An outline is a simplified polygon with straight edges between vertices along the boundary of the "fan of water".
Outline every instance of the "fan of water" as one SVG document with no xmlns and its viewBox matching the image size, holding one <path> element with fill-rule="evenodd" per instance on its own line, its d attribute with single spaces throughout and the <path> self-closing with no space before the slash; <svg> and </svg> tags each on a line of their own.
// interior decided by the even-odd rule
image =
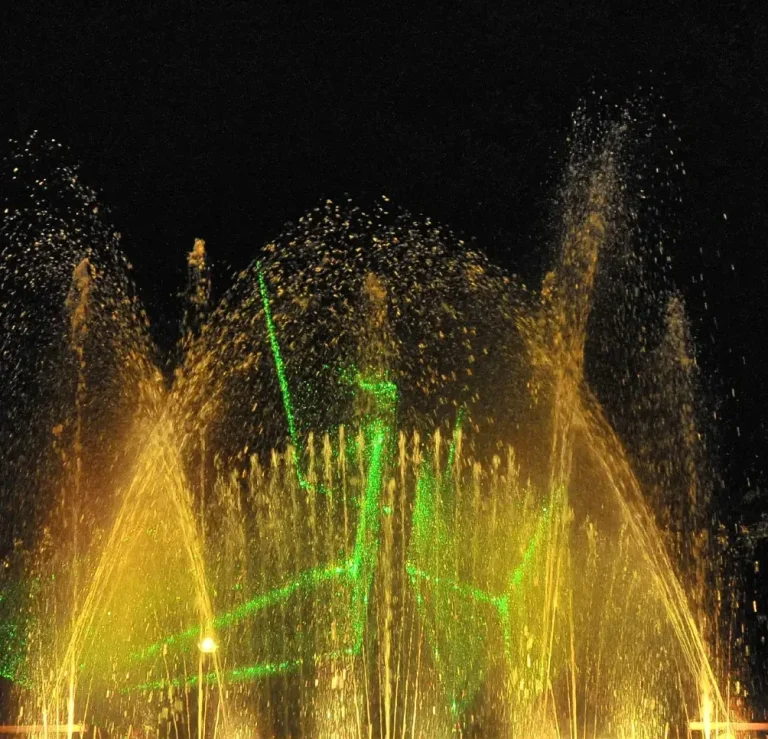
<svg viewBox="0 0 768 739">
<path fill-rule="evenodd" d="M 212 309 L 204 243 L 198 240 L 189 256 L 188 306 L 174 376 L 164 379 L 114 234 L 102 225 L 94 195 L 80 184 L 74 170 L 44 164 L 56 147 L 32 143 L 13 158 L 9 182 L 26 182 L 5 215 L 0 256 L 3 388 L 0 395 L 5 540 L 16 543 L 5 559 L 3 673 L 15 682 L 12 723 L 35 725 L 42 734 L 87 730 L 95 735 L 391 737 L 678 737 L 691 719 L 728 721 L 738 699 L 723 693 L 713 614 L 704 592 L 715 576 L 695 566 L 711 548 L 703 526 L 709 503 L 693 400 L 695 366 L 681 301 L 673 295 L 657 305 L 660 329 L 638 337 L 627 322 L 614 351 L 642 355 L 643 385 L 665 399 L 634 415 L 638 439 L 665 436 L 643 454 L 630 455 L 588 380 L 585 357 L 606 260 L 625 258 L 631 238 L 620 161 L 620 132 L 614 130 L 595 149 L 576 148 L 562 198 L 559 254 L 539 290 L 530 290 L 438 226 L 380 206 L 371 213 L 329 203 L 306 216 L 240 276 L 217 308 Z"/>
</svg>

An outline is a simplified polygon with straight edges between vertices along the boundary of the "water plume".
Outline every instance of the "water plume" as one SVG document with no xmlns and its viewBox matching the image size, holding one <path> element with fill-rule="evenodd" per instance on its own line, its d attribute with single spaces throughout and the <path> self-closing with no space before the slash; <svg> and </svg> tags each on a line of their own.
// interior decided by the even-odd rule
<svg viewBox="0 0 768 739">
<path fill-rule="evenodd" d="M 651 445 L 643 425 L 618 428 L 592 380 L 591 343 L 610 266 L 627 253 L 626 124 L 609 128 L 593 145 L 576 144 L 560 199 L 557 254 L 539 289 L 527 288 L 441 226 L 396 210 L 384 199 L 371 211 L 328 202 L 271 242 L 214 307 L 205 244 L 198 238 L 189 254 L 185 314 L 172 378 L 163 377 L 115 235 L 100 223 L 93 195 L 66 169 L 41 177 L 39 144 L 30 144 L 12 163 L 35 171 L 26 201 L 4 220 L 0 258 L 2 361 L 11 387 L 26 388 L 29 367 L 48 394 L 3 396 L 3 459 L 11 471 L 3 495 L 35 508 L 34 526 L 19 526 L 7 568 L 28 600 L 14 626 L 16 657 L 2 663 L 16 684 L 19 715 L 72 735 L 83 721 L 105 736 L 145 731 L 170 736 L 425 736 L 672 737 L 699 716 L 712 727 L 732 718 L 711 617 L 704 619 L 711 576 L 700 564 L 712 543 L 703 533 L 711 499 L 696 412 L 695 359 L 682 301 L 672 292 L 657 307 L 659 329 L 642 389 L 651 410 L 668 423 L 669 436 Z M 34 461 L 21 454 L 22 444 L 39 452 Z"/>
</svg>

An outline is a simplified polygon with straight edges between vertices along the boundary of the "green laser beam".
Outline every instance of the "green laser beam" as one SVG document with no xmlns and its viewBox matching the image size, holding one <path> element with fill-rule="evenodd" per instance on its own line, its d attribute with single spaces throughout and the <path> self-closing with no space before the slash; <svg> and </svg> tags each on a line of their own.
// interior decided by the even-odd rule
<svg viewBox="0 0 768 739">
<path fill-rule="evenodd" d="M 291 672 L 301 667 L 304 661 L 299 659 L 280 662 L 266 662 L 242 668 L 235 668 L 224 673 L 224 678 L 227 683 L 249 682 Z M 185 687 L 193 687 L 199 684 L 199 675 L 191 675 L 186 678 L 162 678 L 146 682 L 134 687 L 125 688 L 121 692 L 126 693 L 138 691 L 161 690 L 170 687 L 180 688 Z M 219 678 L 214 671 L 203 675 L 203 684 L 215 684 Z"/>
<path fill-rule="evenodd" d="M 398 390 L 397 386 L 394 382 L 387 380 L 370 380 L 358 374 L 356 383 L 360 389 L 374 396 L 383 408 L 393 409 L 398 397 Z"/>
<path fill-rule="evenodd" d="M 293 445 L 297 452 L 299 448 L 293 407 L 283 359 L 281 353 L 271 309 L 268 291 L 261 263 L 256 263 L 260 294 L 262 301 L 270 344 L 274 360 L 290 437 Z"/>
<path fill-rule="evenodd" d="M 507 596 L 495 596 L 480 588 L 451 579 L 433 575 L 417 567 L 409 561 L 406 565 L 406 571 L 414 587 L 417 580 L 425 580 L 436 586 L 444 586 L 464 598 L 473 600 L 477 602 L 487 604 L 498 607 L 500 602 L 505 600 Z"/>
<path fill-rule="evenodd" d="M 392 432 L 378 419 L 371 424 L 372 449 L 371 449 L 364 504 L 361 508 L 351 569 L 352 577 L 356 580 L 353 592 L 353 632 L 355 636 L 355 647 L 361 646 L 363 637 L 369 592 L 372 584 L 379 542 L 379 510 L 383 472 L 383 456 L 387 438 Z"/>
<path fill-rule="evenodd" d="M 295 671 L 308 662 L 317 665 L 337 659 L 356 654 L 352 648 L 332 651 L 318 655 L 309 661 L 300 658 L 275 662 L 264 662 L 253 665 L 231 669 L 223 673 L 223 678 L 226 683 L 250 682 L 275 676 L 287 674 Z M 199 675 L 190 675 L 186 678 L 162 678 L 144 683 L 140 685 L 122 689 L 123 694 L 131 692 L 164 689 L 171 687 L 180 688 L 197 686 L 200 681 Z M 203 675 L 202 684 L 216 684 L 219 678 L 215 672 L 209 672 Z"/>
<path fill-rule="evenodd" d="M 351 560 L 343 565 L 334 565 L 316 568 L 302 572 L 296 579 L 257 596 L 230 611 L 215 618 L 212 625 L 214 629 L 225 629 L 264 609 L 284 602 L 297 592 L 316 588 L 323 583 L 348 574 L 351 567 Z M 139 661 L 156 656 L 166 647 L 186 641 L 192 642 L 199 637 L 199 626 L 194 626 L 179 634 L 173 635 L 148 647 L 140 652 L 131 655 L 131 659 Z"/>
<path fill-rule="evenodd" d="M 545 508 L 542 516 L 540 516 L 533 536 L 529 541 L 520 563 L 515 569 L 512 574 L 510 580 L 511 585 L 516 588 L 522 585 L 524 575 L 539 545 L 545 526 L 549 519 L 549 508 Z"/>
<path fill-rule="evenodd" d="M 449 479 L 451 478 L 454 463 L 458 437 L 465 414 L 465 408 L 462 406 L 458 411 L 451 440 L 444 478 Z"/>
<path fill-rule="evenodd" d="M 302 489 L 307 489 L 311 487 L 305 477 L 301 468 L 301 449 L 299 442 L 289 384 L 280 348 L 271 308 L 268 291 L 260 260 L 257 264 L 257 273 L 260 291 L 271 349 L 274 361 L 290 438 L 294 449 L 294 462 L 295 470 L 299 484 Z M 327 492 L 320 485 L 318 489 L 322 492 Z"/>
</svg>

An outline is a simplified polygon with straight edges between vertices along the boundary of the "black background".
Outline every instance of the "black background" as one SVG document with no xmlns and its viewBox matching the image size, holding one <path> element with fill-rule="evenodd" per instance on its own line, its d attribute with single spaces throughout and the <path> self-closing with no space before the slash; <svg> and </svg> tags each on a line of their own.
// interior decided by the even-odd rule
<svg viewBox="0 0 768 739">
<path fill-rule="evenodd" d="M 674 122 L 680 142 L 673 159 L 684 163 L 686 173 L 676 185 L 683 200 L 665 216 L 675 237 L 675 274 L 691 315 L 701 365 L 722 417 L 720 460 L 727 484 L 720 503 L 734 518 L 755 519 L 768 505 L 756 492 L 763 484 L 768 338 L 765 328 L 768 215 L 765 186 L 768 163 L 768 12 L 763 3 L 601 2 L 432 2 L 335 4 L 331 2 L 219 2 L 210 4 L 180 1 L 161 3 L 7 3 L 0 13 L 0 135 L 22 139 L 34 129 L 64 142 L 111 212 L 160 342 L 171 345 L 177 329 L 187 254 L 196 235 L 207 239 L 220 287 L 290 221 L 326 198 L 390 196 L 397 204 L 443 221 L 513 271 L 536 277 L 547 257 L 547 224 L 565 160 L 573 110 L 596 91 L 615 103 L 641 98 L 645 109 Z"/>
</svg>

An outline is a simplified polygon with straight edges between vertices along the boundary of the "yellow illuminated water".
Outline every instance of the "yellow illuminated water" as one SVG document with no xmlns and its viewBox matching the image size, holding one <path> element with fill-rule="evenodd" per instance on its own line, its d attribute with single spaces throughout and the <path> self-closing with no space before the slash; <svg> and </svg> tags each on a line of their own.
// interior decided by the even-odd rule
<svg viewBox="0 0 768 739">
<path fill-rule="evenodd" d="M 683 458 L 664 492 L 685 505 L 662 509 L 645 492 L 643 460 L 633 458 L 588 380 L 588 346 L 602 266 L 625 234 L 620 131 L 613 130 L 593 153 L 575 153 L 562 201 L 559 251 L 539 290 L 527 289 L 433 223 L 327 204 L 309 215 L 242 274 L 218 308 L 211 306 L 205 242 L 197 240 L 188 258 L 189 290 L 178 364 L 170 381 L 160 373 L 143 315 L 119 269 L 87 249 L 73 259 L 62 312 L 70 323 L 58 347 L 56 421 L 42 432 L 56 454 L 40 466 L 47 504 L 42 527 L 20 557 L 26 590 L 21 657 L 13 662 L 18 713 L 8 722 L 68 727 L 70 737 L 83 722 L 101 736 L 505 737 L 650 739 L 684 736 L 691 720 L 703 720 L 705 735 L 743 710 L 716 637 L 718 613 L 707 612 L 706 521 L 707 489 L 699 468 L 690 347 L 682 302 L 670 295 L 655 342 Z M 675 546 L 673 522 L 691 544 Z M 50 228 L 41 239 L 61 245 Z"/>
</svg>

